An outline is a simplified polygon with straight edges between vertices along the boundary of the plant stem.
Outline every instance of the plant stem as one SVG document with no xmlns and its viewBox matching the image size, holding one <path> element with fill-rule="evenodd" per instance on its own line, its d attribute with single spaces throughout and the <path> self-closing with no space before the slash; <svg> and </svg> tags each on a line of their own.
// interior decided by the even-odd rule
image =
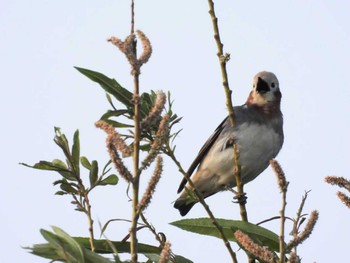
<svg viewBox="0 0 350 263">
<path fill-rule="evenodd" d="M 229 87 L 228 77 L 226 67 L 226 63 L 229 58 L 228 54 L 223 55 L 223 45 L 221 41 L 218 24 L 218 20 L 215 14 L 214 6 L 214 2 L 212 0 L 208 0 L 209 6 L 209 13 L 211 17 L 213 26 L 214 34 L 214 38 L 216 42 L 218 52 L 217 55 L 218 56 L 221 70 L 224 90 L 225 90 L 226 100 L 226 105 L 228 110 L 230 121 L 233 128 L 235 123 L 234 116 L 234 112 L 232 104 L 232 98 L 231 100 L 232 91 Z M 234 174 L 236 182 L 237 188 L 237 197 L 242 197 L 244 194 L 243 188 L 243 184 L 241 180 L 239 160 L 238 155 L 238 151 L 235 145 L 233 154 L 235 162 Z M 244 203 L 240 202 L 239 201 L 241 217 L 243 221 L 248 221 L 246 208 Z"/>
<path fill-rule="evenodd" d="M 233 146 L 234 151 L 233 153 L 234 157 L 234 161 L 235 165 L 234 170 L 234 176 L 236 181 L 237 193 L 238 199 L 241 198 L 245 198 L 244 195 L 244 189 L 243 191 L 244 184 L 242 183 L 241 176 L 241 167 L 239 163 L 238 153 L 237 144 L 234 144 L 234 148 Z M 238 201 L 240 208 L 240 214 L 243 221 L 248 222 L 248 217 L 246 208 L 244 203 L 243 202 L 238 200 Z"/>
<path fill-rule="evenodd" d="M 89 239 L 91 251 L 93 252 L 95 251 L 94 242 L 94 237 L 93 224 L 94 222 L 91 215 L 91 206 L 89 201 L 88 194 L 86 191 L 84 195 L 85 207 L 87 208 L 85 208 L 88 219 L 89 228 L 89 232 L 90 236 Z"/>
<path fill-rule="evenodd" d="M 134 34 L 135 17 L 134 10 L 134 0 L 131 0 L 131 33 L 129 34 Z"/>
<path fill-rule="evenodd" d="M 223 83 L 222 83 L 225 91 L 226 99 L 226 105 L 229 113 L 229 117 L 231 122 L 231 124 L 233 127 L 235 122 L 234 119 L 234 113 L 232 99 L 231 100 L 232 91 L 229 87 L 228 77 L 226 67 L 226 63 L 229 59 L 229 55 L 227 54 L 223 55 L 223 45 L 221 41 L 217 19 L 214 8 L 214 3 L 212 0 L 208 0 L 209 6 L 209 13 L 211 17 L 213 26 L 214 34 L 214 38 L 216 42 L 218 52 L 217 55 L 219 59 L 222 77 Z"/>
<path fill-rule="evenodd" d="M 203 197 L 199 191 L 195 188 L 195 186 L 190 178 L 186 172 L 185 172 L 180 163 L 175 156 L 169 145 L 167 145 L 167 148 L 166 153 L 174 162 L 177 166 L 179 170 L 187 181 L 193 190 L 193 191 L 198 198 L 199 203 L 203 206 L 211 220 L 212 220 L 212 224 L 216 227 L 219 232 L 220 236 L 224 243 L 231 257 L 233 263 L 238 263 L 235 252 L 233 251 L 227 238 L 225 234 L 224 233 L 223 229 L 211 211 L 209 207 L 206 203 Z"/>
<path fill-rule="evenodd" d="M 137 227 L 139 216 L 138 208 L 139 196 L 139 185 L 140 177 L 139 164 L 139 160 L 140 128 L 140 117 L 139 86 L 139 70 L 134 69 L 132 70 L 134 79 L 134 92 L 133 96 L 134 104 L 134 132 L 133 153 L 133 157 L 134 175 L 132 183 L 133 196 L 132 197 L 132 221 L 130 231 L 130 244 L 131 262 L 137 263 L 138 257 L 138 253 L 137 246 L 138 242 L 137 237 Z M 131 34 L 134 34 L 134 20 L 135 16 L 134 9 L 134 0 L 131 0 Z M 135 40 L 133 47 L 135 57 L 137 57 L 136 41 Z"/>
<path fill-rule="evenodd" d="M 285 210 L 287 202 L 286 200 L 287 188 L 286 186 L 282 191 L 282 207 L 280 211 L 280 233 L 279 240 L 280 258 L 280 263 L 284 263 L 285 261 L 285 244 L 284 240 L 285 232 Z"/>
<path fill-rule="evenodd" d="M 133 159 L 134 163 L 134 175 L 132 183 L 133 194 L 132 203 L 132 222 L 130 231 L 131 243 L 131 258 L 132 262 L 137 262 L 137 228 L 137 224 L 139 217 L 138 208 L 140 172 L 139 169 L 139 148 L 140 138 L 139 115 L 139 75 L 135 73 L 134 78 L 134 111 L 135 109 L 134 118 L 134 126 L 135 124 L 134 133 L 134 143 L 133 141 L 134 149 Z"/>
<path fill-rule="evenodd" d="M 233 128 L 235 124 L 234 114 L 234 110 L 232 104 L 232 91 L 229 86 L 228 76 L 226 68 L 226 63 L 230 58 L 230 54 L 223 54 L 223 45 L 221 41 L 218 24 L 218 20 L 215 13 L 214 4 L 213 0 L 208 0 L 209 8 L 209 13 L 211 17 L 213 28 L 214 33 L 214 37 L 218 50 L 217 54 L 219 61 L 224 89 L 226 97 L 226 106 L 228 110 L 229 118 Z M 240 207 L 240 212 L 242 221 L 248 222 L 247 210 L 244 202 L 238 200 L 244 196 L 243 184 L 241 178 L 241 169 L 240 169 L 238 153 L 237 149 L 237 145 L 235 143 L 233 154 L 235 164 L 234 167 L 234 175 L 236 183 L 237 191 L 238 202 Z M 249 262 L 254 262 L 255 260 L 248 256 Z"/>
</svg>

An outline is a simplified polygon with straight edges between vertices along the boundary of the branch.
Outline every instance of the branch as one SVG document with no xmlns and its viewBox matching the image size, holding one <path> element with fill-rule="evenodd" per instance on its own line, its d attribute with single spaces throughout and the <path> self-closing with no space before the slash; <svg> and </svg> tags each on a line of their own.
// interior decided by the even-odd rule
<svg viewBox="0 0 350 263">
<path fill-rule="evenodd" d="M 214 38 L 216 42 L 218 52 L 217 55 L 219 59 L 220 66 L 222 77 L 223 83 L 222 83 L 225 91 L 226 99 L 226 105 L 228 110 L 229 116 L 230 121 L 233 128 L 235 123 L 234 116 L 234 110 L 232 104 L 232 98 L 231 100 L 232 91 L 229 87 L 228 77 L 226 67 L 226 62 L 230 59 L 230 55 L 226 53 L 223 53 L 223 45 L 221 41 L 218 24 L 218 20 L 215 14 L 214 6 L 214 2 L 212 0 L 208 0 L 209 6 L 209 12 L 212 21 L 214 33 Z M 235 163 L 234 174 L 236 182 L 237 188 L 237 195 L 238 199 L 244 196 L 243 184 L 241 179 L 240 168 L 238 157 L 237 149 L 238 148 L 234 147 L 234 154 L 233 152 Z M 245 205 L 245 202 L 238 202 L 240 207 L 240 212 L 242 220 L 248 222 L 247 213 Z"/>
<path fill-rule="evenodd" d="M 175 156 L 169 145 L 170 144 L 167 144 L 167 148 L 165 153 L 172 159 L 177 166 L 179 170 L 187 181 L 193 190 L 193 191 L 198 198 L 199 203 L 203 206 L 211 220 L 212 220 L 212 224 L 216 227 L 219 232 L 220 236 L 224 243 L 232 259 L 232 262 L 237 263 L 238 263 L 235 252 L 233 251 L 227 238 L 223 230 L 223 229 L 214 216 L 209 207 L 206 203 L 202 195 L 196 188 L 194 184 L 191 179 L 182 167 L 180 163 Z"/>
</svg>

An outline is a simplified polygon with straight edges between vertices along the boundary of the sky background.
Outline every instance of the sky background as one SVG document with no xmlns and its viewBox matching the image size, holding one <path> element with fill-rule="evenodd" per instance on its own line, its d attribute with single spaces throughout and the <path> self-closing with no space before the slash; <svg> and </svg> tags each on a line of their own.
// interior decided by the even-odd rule
<svg viewBox="0 0 350 263">
<path fill-rule="evenodd" d="M 40 160 L 50 160 L 64 157 L 53 141 L 55 126 L 60 127 L 70 140 L 75 130 L 80 129 L 82 154 L 103 164 L 108 160 L 105 145 L 105 134 L 94 127 L 94 123 L 109 107 L 102 89 L 75 70 L 73 65 L 98 71 L 114 78 L 126 88 L 132 89 L 130 67 L 121 53 L 105 40 L 110 36 L 125 37 L 130 31 L 130 14 L 129 1 L 98 0 L 50 1 L 45 0 L 29 1 L 2 1 L 0 11 L 0 58 L 2 80 L 0 102 L 1 118 L 3 122 L 0 136 L 2 173 L 0 194 L 1 262 L 49 262 L 26 252 L 22 247 L 44 242 L 38 230 L 57 226 L 75 236 L 88 236 L 88 228 L 85 216 L 74 211 L 69 198 L 53 195 L 58 189 L 51 184 L 60 177 L 54 173 L 34 170 L 19 166 L 19 162 L 33 164 Z M 348 13 L 350 1 L 268 1 L 216 1 L 216 10 L 225 51 L 232 55 L 227 67 L 235 106 L 244 103 L 252 86 L 252 77 L 261 70 L 272 71 L 278 76 L 283 95 L 282 106 L 284 117 L 285 144 L 277 159 L 281 163 L 290 182 L 288 194 L 287 216 L 294 217 L 305 190 L 311 190 L 305 208 L 305 214 L 317 208 L 320 218 L 312 235 L 299 249 L 304 262 L 341 262 L 347 257 L 350 240 L 349 210 L 335 196 L 337 189 L 324 183 L 324 176 L 337 175 L 349 178 L 350 90 L 349 78 L 350 58 L 350 22 Z M 150 61 L 142 68 L 141 91 L 158 90 L 171 91 L 174 101 L 174 111 L 184 119 L 177 127 L 183 129 L 176 142 L 178 158 L 185 168 L 189 166 L 200 148 L 227 113 L 207 1 L 187 0 L 168 1 L 160 0 L 136 1 L 136 28 L 141 30 L 150 38 L 154 50 Z M 173 251 L 196 262 L 229 262 L 230 258 L 221 240 L 185 232 L 168 224 L 182 218 L 172 206 L 182 176 L 170 161 L 166 160 L 163 176 L 146 215 L 159 232 L 164 232 L 171 243 Z M 277 215 L 282 204 L 273 171 L 269 168 L 244 188 L 249 198 L 247 208 L 250 221 L 255 222 Z M 112 218 L 130 218 L 130 210 L 125 193 L 126 183 L 122 179 L 116 187 L 101 187 L 92 194 L 92 213 L 96 222 L 95 231 L 99 233 L 98 221 L 103 223 Z M 239 210 L 230 193 L 221 193 L 206 199 L 217 218 L 239 219 Z M 124 237 L 129 226 L 124 223 L 113 223 L 106 233 L 111 240 L 119 240 Z M 200 205 L 196 205 L 186 218 L 205 217 L 206 213 Z M 145 232 L 140 235 L 140 242 L 157 244 L 151 235 Z M 270 229 L 278 232 L 278 222 L 264 225 Z M 242 252 L 238 252 L 241 263 L 247 261 Z M 148 182 L 145 174 L 143 182 Z"/>
</svg>

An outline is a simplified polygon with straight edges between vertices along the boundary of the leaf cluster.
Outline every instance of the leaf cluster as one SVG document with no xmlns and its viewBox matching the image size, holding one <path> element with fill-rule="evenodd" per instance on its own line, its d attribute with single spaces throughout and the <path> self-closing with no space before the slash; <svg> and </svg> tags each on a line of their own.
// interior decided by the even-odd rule
<svg viewBox="0 0 350 263">
<path fill-rule="evenodd" d="M 130 242 L 124 241 L 120 242 L 118 241 L 112 241 L 105 239 L 101 239 L 95 240 L 95 253 L 90 250 L 88 238 L 78 237 L 72 237 L 61 229 L 57 227 L 53 227 L 53 232 L 42 229 L 39 231 L 48 243 L 41 244 L 37 244 L 32 247 L 28 248 L 32 254 L 45 258 L 57 261 L 72 263 L 79 263 L 83 262 L 88 263 L 118 263 L 129 262 L 127 261 L 121 261 L 118 254 L 126 253 L 130 253 Z M 153 246 L 146 244 L 138 243 L 138 249 L 139 253 L 144 255 L 149 261 L 146 262 L 153 262 L 158 263 L 161 250 L 159 247 Z M 178 263 L 191 263 L 193 262 L 181 256 L 174 255 L 174 259 Z M 101 255 L 113 255 L 113 259 L 105 257 Z"/>
<path fill-rule="evenodd" d="M 72 204 L 77 205 L 76 210 L 86 212 L 86 203 L 85 199 L 91 190 L 98 186 L 113 185 L 117 185 L 119 178 L 114 174 L 109 174 L 111 169 L 109 161 L 100 172 L 98 162 L 94 160 L 90 162 L 86 156 L 80 156 L 80 146 L 79 131 L 76 130 L 73 137 L 73 144 L 70 148 L 68 140 L 65 135 L 61 131 L 61 129 L 56 127 L 54 141 L 57 144 L 64 154 L 66 160 L 55 159 L 52 161 L 40 161 L 33 165 L 22 163 L 22 165 L 39 170 L 54 171 L 58 173 L 61 177 L 60 179 L 56 181 L 52 184 L 60 186 L 60 190 L 55 193 L 57 195 L 71 195 L 73 198 Z M 86 186 L 81 175 L 81 166 L 87 169 L 89 177 L 89 186 Z"/>
<path fill-rule="evenodd" d="M 133 93 L 132 93 L 121 85 L 114 79 L 108 77 L 102 73 L 79 67 L 75 67 L 78 71 L 93 81 L 99 84 L 106 92 L 106 96 L 111 108 L 101 116 L 101 121 L 102 119 L 116 128 L 126 128 L 128 132 L 121 134 L 123 139 L 133 139 L 134 135 L 132 129 L 134 126 L 134 102 Z M 141 129 L 140 138 L 141 143 L 140 148 L 141 150 L 147 152 L 149 151 L 153 142 L 158 129 L 161 118 L 159 115 L 158 118 L 146 129 Z M 156 101 L 157 96 L 155 91 L 151 90 L 150 92 L 143 92 L 140 96 L 140 120 L 145 119 L 149 114 Z M 167 93 L 167 104 L 164 110 L 169 116 L 169 128 L 170 132 L 168 137 L 168 141 L 174 139 L 181 130 L 175 132 L 171 132 L 172 127 L 181 121 L 182 117 L 178 117 L 178 115 L 174 113 L 172 109 L 173 103 L 170 92 Z M 119 102 L 117 107 L 114 103 L 112 97 Z M 121 122 L 120 119 L 124 117 L 125 121 Z M 166 152 L 164 148 L 162 152 Z"/>
</svg>

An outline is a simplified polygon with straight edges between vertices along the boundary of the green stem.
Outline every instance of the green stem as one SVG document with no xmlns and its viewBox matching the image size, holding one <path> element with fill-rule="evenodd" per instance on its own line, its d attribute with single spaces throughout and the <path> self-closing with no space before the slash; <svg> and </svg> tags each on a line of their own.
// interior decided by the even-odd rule
<svg viewBox="0 0 350 263">
<path fill-rule="evenodd" d="M 84 195 L 85 207 L 87 208 L 85 208 L 88 219 L 89 229 L 89 233 L 90 235 L 89 240 L 91 251 L 94 252 L 95 250 L 94 241 L 94 237 L 93 224 L 94 222 L 91 215 L 91 207 L 88 196 L 88 195 L 86 191 Z"/>
</svg>

